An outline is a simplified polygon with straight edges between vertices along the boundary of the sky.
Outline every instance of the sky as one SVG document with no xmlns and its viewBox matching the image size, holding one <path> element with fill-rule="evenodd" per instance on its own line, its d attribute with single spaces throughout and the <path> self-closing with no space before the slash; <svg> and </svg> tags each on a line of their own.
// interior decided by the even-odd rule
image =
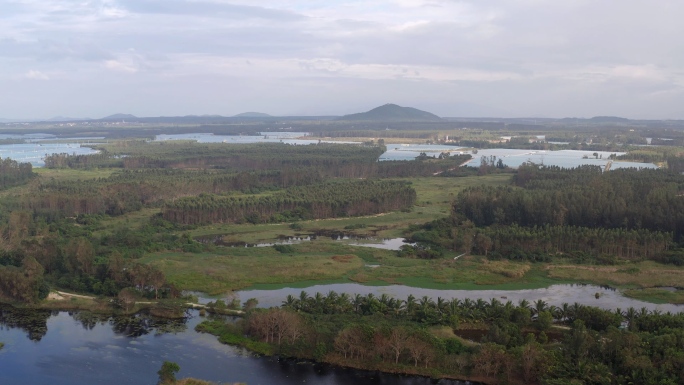
<svg viewBox="0 0 684 385">
<path fill-rule="evenodd" d="M 137 116 L 230 115 L 251 111 L 280 115 L 337 115 L 365 111 L 388 102 L 419 108 L 441 116 L 480 117 L 569 117 L 618 116 L 641 119 L 684 119 L 684 1 L 678 0 L 363 0 L 0 0 L 0 118 L 27 119 L 61 116 L 99 118 L 115 113 L 129 113 Z"/>
</svg>

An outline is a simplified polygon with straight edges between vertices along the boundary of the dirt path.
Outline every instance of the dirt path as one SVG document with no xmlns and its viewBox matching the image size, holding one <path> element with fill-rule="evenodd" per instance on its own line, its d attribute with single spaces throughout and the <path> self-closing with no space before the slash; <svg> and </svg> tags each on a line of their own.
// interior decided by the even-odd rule
<svg viewBox="0 0 684 385">
<path fill-rule="evenodd" d="M 55 293 L 62 298 L 50 298 L 50 296 L 47 297 L 50 299 L 57 299 L 55 300 L 66 299 L 63 297 L 72 297 L 86 299 L 95 299 L 95 297 L 93 296 L 88 296 L 75 294 L 58 291 L 55 291 Z"/>
</svg>

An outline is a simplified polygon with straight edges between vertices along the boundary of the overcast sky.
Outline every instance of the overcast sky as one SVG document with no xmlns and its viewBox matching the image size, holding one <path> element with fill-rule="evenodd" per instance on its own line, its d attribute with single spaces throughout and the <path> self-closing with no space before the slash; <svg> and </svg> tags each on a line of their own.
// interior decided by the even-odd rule
<svg viewBox="0 0 684 385">
<path fill-rule="evenodd" d="M 363 0 L 0 0 L 0 118 L 101 117 L 118 112 L 144 116 L 203 114 L 231 115 L 253 110 L 274 115 L 336 115 L 367 110 L 382 104 L 391 103 L 420 108 L 442 116 L 561 117 L 621 116 L 633 118 L 684 118 L 684 1 L 680 0 Z"/>
</svg>

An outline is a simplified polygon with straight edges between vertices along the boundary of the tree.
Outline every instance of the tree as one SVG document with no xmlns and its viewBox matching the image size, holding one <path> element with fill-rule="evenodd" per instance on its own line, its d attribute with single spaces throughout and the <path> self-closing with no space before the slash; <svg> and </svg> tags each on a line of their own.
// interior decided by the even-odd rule
<svg viewBox="0 0 684 385">
<path fill-rule="evenodd" d="M 168 361 L 164 361 L 161 368 L 157 373 L 159 376 L 159 380 L 158 384 L 162 385 L 167 384 L 173 384 L 176 380 L 175 374 L 180 371 L 180 367 L 177 363 Z"/>
<path fill-rule="evenodd" d="M 134 288 L 129 287 L 121 290 L 118 295 L 118 300 L 121 306 L 126 311 L 130 310 L 131 306 L 135 305 L 137 294 Z"/>
<path fill-rule="evenodd" d="M 399 358 L 401 354 L 410 344 L 409 340 L 409 336 L 407 332 L 404 328 L 398 327 L 400 328 L 393 328 L 389 335 L 387 339 L 387 345 L 391 351 L 394 356 L 395 364 L 398 364 Z"/>
<path fill-rule="evenodd" d="M 543 331 L 548 330 L 553 324 L 553 317 L 551 313 L 547 310 L 543 310 L 537 314 L 537 318 L 535 324 L 538 329 L 538 330 Z"/>
</svg>

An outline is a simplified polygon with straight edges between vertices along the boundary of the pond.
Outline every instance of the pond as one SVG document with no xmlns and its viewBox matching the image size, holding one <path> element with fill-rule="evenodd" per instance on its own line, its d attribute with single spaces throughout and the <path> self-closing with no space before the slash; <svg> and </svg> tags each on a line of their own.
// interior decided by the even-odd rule
<svg viewBox="0 0 684 385">
<path fill-rule="evenodd" d="M 458 381 L 443 381 L 435 382 L 425 378 L 390 375 L 342 368 L 326 365 L 264 357 L 255 357 L 241 349 L 219 343 L 215 336 L 195 332 L 194 327 L 204 319 L 195 311 L 190 311 L 188 319 L 182 322 L 157 320 L 143 315 L 132 317 L 94 317 L 88 313 L 46 312 L 28 312 L 9 309 L 0 305 L 0 340 L 6 344 L 0 352 L 0 384 L 51 385 L 97 384 L 106 385 L 154 385 L 157 381 L 157 371 L 165 360 L 177 362 L 181 369 L 177 377 L 193 377 L 223 383 L 244 382 L 250 385 L 290 385 L 306 383 L 328 385 L 369 385 L 374 384 L 427 385 L 431 384 L 452 385 L 466 384 Z"/>
<path fill-rule="evenodd" d="M 477 154 L 471 154 L 474 158 L 466 165 L 474 167 L 480 167 L 482 157 L 489 158 L 493 156 L 497 159 L 501 159 L 504 164 L 515 169 L 524 163 L 529 162 L 551 166 L 557 166 L 565 168 L 572 168 L 584 165 L 594 165 L 602 167 L 604 170 L 609 161 L 611 165 L 610 169 L 627 168 L 631 167 L 638 168 L 658 168 L 654 163 L 643 163 L 619 161 L 612 161 L 608 158 L 613 154 L 618 156 L 626 153 L 620 152 L 590 151 L 570 150 L 560 150 L 556 151 L 536 150 L 502 149 L 485 149 L 477 151 Z"/>
</svg>

